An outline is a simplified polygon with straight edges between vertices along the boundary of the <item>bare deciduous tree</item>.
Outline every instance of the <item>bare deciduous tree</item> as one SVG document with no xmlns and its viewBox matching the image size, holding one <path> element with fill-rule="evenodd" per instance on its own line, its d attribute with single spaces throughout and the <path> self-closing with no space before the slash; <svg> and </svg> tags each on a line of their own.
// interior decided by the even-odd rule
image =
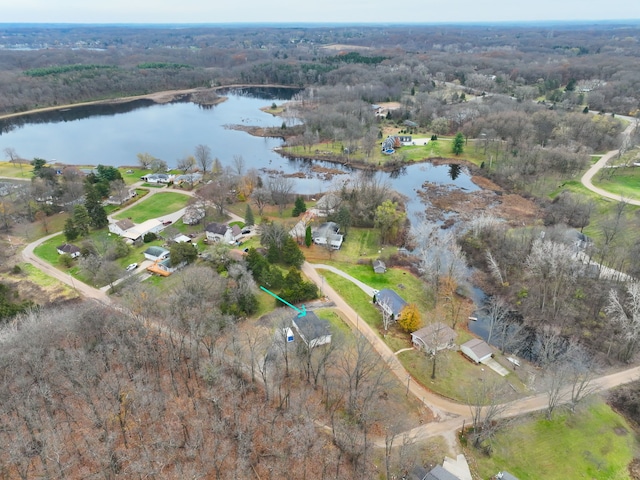
<svg viewBox="0 0 640 480">
<path fill-rule="evenodd" d="M 210 169 L 213 161 L 210 147 L 206 145 L 200 144 L 195 147 L 194 156 L 197 164 L 200 169 L 205 176 Z"/>
<path fill-rule="evenodd" d="M 499 403 L 504 396 L 505 386 L 504 384 L 486 380 L 478 382 L 468 393 L 468 404 L 471 410 L 472 422 L 472 429 L 471 437 L 473 446 L 480 449 L 486 441 L 490 441 L 499 429 L 504 426 L 504 421 L 499 420 L 502 414 L 507 408 L 506 404 Z"/>
<path fill-rule="evenodd" d="M 624 361 L 630 361 L 637 350 L 638 342 L 640 338 L 640 282 L 629 282 L 626 286 L 626 298 L 621 298 L 615 290 L 610 290 L 609 295 L 609 301 L 605 308 L 605 312 L 609 315 L 610 320 L 615 328 L 620 332 L 619 334 L 625 342 L 625 347 L 621 352 L 621 356 Z"/>
</svg>

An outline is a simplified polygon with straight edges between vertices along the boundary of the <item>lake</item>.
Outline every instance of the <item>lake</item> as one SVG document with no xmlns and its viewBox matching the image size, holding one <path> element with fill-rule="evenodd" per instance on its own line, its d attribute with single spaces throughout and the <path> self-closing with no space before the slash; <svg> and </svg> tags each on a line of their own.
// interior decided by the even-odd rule
<svg viewBox="0 0 640 480">
<path fill-rule="evenodd" d="M 209 146 L 214 157 L 218 157 L 223 165 L 232 165 L 234 155 L 242 155 L 246 168 L 277 170 L 285 174 L 305 172 L 307 178 L 294 178 L 296 192 L 318 194 L 328 190 L 332 181 L 312 173 L 311 167 L 316 164 L 352 173 L 349 169 L 339 165 L 315 161 L 286 159 L 273 150 L 283 144 L 281 139 L 256 137 L 242 131 L 229 129 L 227 125 L 239 125 L 269 127 L 282 125 L 283 119 L 261 111 L 261 107 L 282 103 L 292 98 L 297 90 L 279 89 L 245 89 L 222 92 L 229 100 L 212 107 L 201 107 L 193 103 L 181 101 L 158 105 L 146 99 L 126 104 L 84 106 L 56 111 L 23 116 L 17 119 L 0 120 L 0 152 L 8 147 L 12 148 L 23 158 L 31 159 L 36 157 L 72 165 L 137 166 L 137 154 L 146 152 L 167 162 L 170 167 L 175 167 L 177 159 L 193 154 L 196 145 L 203 144 Z M 435 166 L 428 163 L 407 166 L 396 172 L 379 173 L 398 191 L 408 197 L 407 214 L 414 223 L 425 210 L 417 193 L 425 181 L 451 185 L 469 191 L 478 190 L 465 168 L 452 180 L 448 165 Z"/>
</svg>

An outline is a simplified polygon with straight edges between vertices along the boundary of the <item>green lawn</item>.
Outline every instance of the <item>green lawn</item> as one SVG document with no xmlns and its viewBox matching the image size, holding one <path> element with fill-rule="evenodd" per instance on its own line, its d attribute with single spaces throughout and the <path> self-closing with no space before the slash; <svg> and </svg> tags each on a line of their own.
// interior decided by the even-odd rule
<svg viewBox="0 0 640 480">
<path fill-rule="evenodd" d="M 493 444 L 493 453 L 490 458 L 476 453 L 477 464 L 481 478 L 487 478 L 502 470 L 506 470 L 522 480 L 563 480 L 567 479 L 620 480 L 630 478 L 627 466 L 638 450 L 636 435 L 631 426 L 599 399 L 583 410 L 573 415 L 566 414 L 558 415 L 551 421 L 539 417 L 526 419 L 499 434 Z"/>
<path fill-rule="evenodd" d="M 597 175 L 593 179 L 593 184 L 607 191 L 625 198 L 634 199 L 640 199 L 640 167 L 622 167 L 613 169 L 604 169 Z"/>
<path fill-rule="evenodd" d="M 362 265 L 342 263 L 330 261 L 326 263 L 334 266 L 342 270 L 350 275 L 375 289 L 381 290 L 385 288 L 390 288 L 394 290 L 409 303 L 416 303 L 423 314 L 427 311 L 431 309 L 432 302 L 426 292 L 425 285 L 423 281 L 404 269 L 396 268 L 389 268 L 385 274 L 376 274 L 370 265 Z"/>
<path fill-rule="evenodd" d="M 60 289 L 64 298 L 76 298 L 78 295 L 76 291 L 71 287 L 59 281 L 59 280 L 49 276 L 31 264 L 27 263 L 23 263 L 19 265 L 23 273 L 27 274 L 30 281 L 44 288 L 54 287 Z"/>
<path fill-rule="evenodd" d="M 324 277 L 325 281 L 341 295 L 358 314 L 361 320 L 363 320 L 377 331 L 382 325 L 381 315 L 377 308 L 373 304 L 371 298 L 367 295 L 358 287 L 350 281 L 332 272 L 324 270 L 317 270 Z"/>
<path fill-rule="evenodd" d="M 141 223 L 149 219 L 158 218 L 184 208 L 187 204 L 189 197 L 183 194 L 170 192 L 161 192 L 153 195 L 139 202 L 134 206 L 113 217 L 119 220 L 129 218 L 135 223 Z"/>
<path fill-rule="evenodd" d="M 74 260 L 74 264 L 69 268 L 62 266 L 59 261 L 60 256 L 55 248 L 67 242 L 63 234 L 60 234 L 39 245 L 34 251 L 35 255 L 62 271 L 68 273 L 78 280 L 90 284 L 88 280 L 82 273 L 78 265 L 78 259 Z M 149 243 L 131 247 L 127 256 L 118 259 L 117 262 L 123 269 L 130 263 L 139 263 L 144 260 L 143 253 L 149 246 L 158 245 L 162 245 L 163 240 L 156 240 Z M 109 243 L 113 241 L 117 237 L 109 233 L 107 229 L 90 232 L 89 239 L 91 239 L 100 251 L 105 251 Z M 85 239 L 77 239 L 73 244 L 80 246 Z"/>
<path fill-rule="evenodd" d="M 7 161 L 0 161 L 0 176 L 18 178 L 31 179 L 33 167 L 28 163 L 14 163 Z"/>
</svg>

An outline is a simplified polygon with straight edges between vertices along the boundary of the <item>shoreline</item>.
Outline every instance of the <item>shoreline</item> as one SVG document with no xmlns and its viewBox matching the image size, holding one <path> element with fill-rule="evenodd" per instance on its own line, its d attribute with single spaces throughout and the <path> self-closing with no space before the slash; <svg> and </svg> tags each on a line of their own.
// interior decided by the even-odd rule
<svg viewBox="0 0 640 480">
<path fill-rule="evenodd" d="M 22 112 L 6 113 L 0 114 L 0 120 L 11 119 L 38 113 L 50 112 L 86 106 L 97 105 L 111 105 L 124 104 L 145 99 L 150 100 L 157 104 L 169 103 L 185 95 L 193 95 L 199 93 L 215 92 L 221 90 L 239 88 L 282 88 L 299 90 L 301 88 L 286 85 L 268 84 L 262 85 L 240 84 L 234 84 L 212 87 L 200 87 L 187 89 L 169 90 L 145 94 L 97 100 L 75 103 L 36 108 Z M 226 101 L 227 97 L 222 96 L 211 102 L 202 103 L 202 105 L 213 106 Z"/>
</svg>

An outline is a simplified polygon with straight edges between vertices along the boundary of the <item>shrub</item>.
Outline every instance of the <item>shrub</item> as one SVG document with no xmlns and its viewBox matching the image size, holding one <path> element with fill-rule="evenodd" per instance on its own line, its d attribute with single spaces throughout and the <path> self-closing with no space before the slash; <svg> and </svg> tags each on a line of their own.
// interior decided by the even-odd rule
<svg viewBox="0 0 640 480">
<path fill-rule="evenodd" d="M 71 256 L 66 253 L 59 256 L 59 263 L 65 267 L 68 268 L 72 266 L 73 264 L 73 260 Z"/>
<path fill-rule="evenodd" d="M 157 239 L 158 238 L 156 234 L 152 232 L 149 232 L 144 235 L 143 240 L 144 243 L 149 243 Z"/>
</svg>

